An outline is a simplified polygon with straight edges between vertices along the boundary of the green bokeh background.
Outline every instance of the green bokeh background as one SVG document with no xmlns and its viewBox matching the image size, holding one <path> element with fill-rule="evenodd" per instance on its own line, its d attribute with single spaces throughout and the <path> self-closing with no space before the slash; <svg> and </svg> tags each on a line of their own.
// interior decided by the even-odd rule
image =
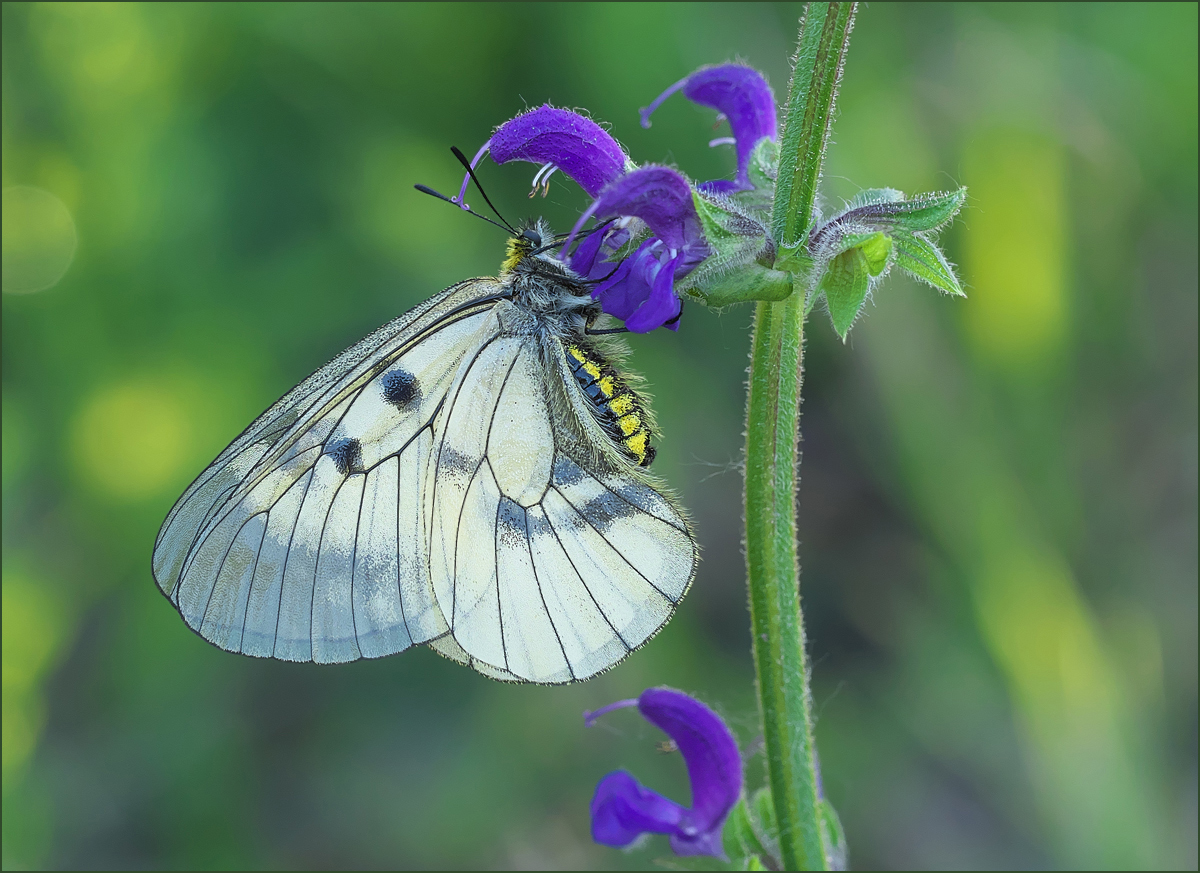
<svg viewBox="0 0 1200 873">
<path fill-rule="evenodd" d="M 731 150 L 712 148 L 713 114 L 675 97 L 641 130 L 636 109 L 698 65 L 740 58 L 765 71 L 782 99 L 799 8 L 793 5 L 39 5 L 3 4 L 3 858 L 5 867 L 639 868 L 670 857 L 661 837 L 626 855 L 590 843 L 586 808 L 596 779 L 619 765 L 685 802 L 687 781 L 679 756 L 655 751 L 660 735 L 625 711 L 586 731 L 580 712 L 664 683 L 695 693 L 721 711 L 750 750 L 757 737 L 740 537 L 740 455 L 749 311 L 687 311 L 681 331 L 633 338 L 633 366 L 647 375 L 665 435 L 656 465 L 694 514 L 705 557 L 693 590 L 663 634 L 617 669 L 579 687 L 501 686 L 421 649 L 380 661 L 325 668 L 236 658 L 189 633 L 153 585 L 148 562 L 157 527 L 182 489 L 246 423 L 301 377 L 367 332 L 456 280 L 497 270 L 503 235 L 413 191 L 414 181 L 450 190 L 461 177 L 447 147 L 472 152 L 496 124 L 541 101 L 589 108 L 640 161 L 673 162 L 699 180 L 730 174 Z M 913 192 L 969 185 L 970 204 L 944 239 L 969 292 L 953 301 L 898 276 L 886 282 L 844 346 L 819 310 L 808 322 L 800 502 L 802 579 L 825 790 L 841 813 L 856 868 L 1197 866 L 1197 5 L 882 6 L 859 11 L 822 193 L 827 204 L 885 184 Z M 566 229 L 586 201 L 558 175 L 546 200 L 526 200 L 534 166 L 483 166 L 493 198 L 511 218 L 541 213 Z"/>
</svg>

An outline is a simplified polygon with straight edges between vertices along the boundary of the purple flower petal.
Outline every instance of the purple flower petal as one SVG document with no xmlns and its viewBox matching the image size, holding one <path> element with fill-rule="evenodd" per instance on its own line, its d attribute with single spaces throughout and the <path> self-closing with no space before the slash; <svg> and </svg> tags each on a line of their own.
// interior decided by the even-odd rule
<svg viewBox="0 0 1200 873">
<path fill-rule="evenodd" d="M 701 183 L 697 186 L 699 190 L 712 194 L 725 195 L 731 194 L 741 190 L 745 190 L 745 185 L 733 180 L 719 179 L 721 180 L 713 180 Z"/>
<path fill-rule="evenodd" d="M 668 167 L 648 166 L 634 170 L 609 184 L 578 221 L 564 249 L 590 218 L 616 216 L 634 217 L 642 220 L 653 234 L 604 281 L 592 291 L 606 312 L 624 320 L 631 332 L 646 333 L 672 320 L 681 312 L 681 305 L 674 292 L 674 281 L 694 269 L 709 253 L 689 183 L 680 173 Z M 574 269 L 593 278 L 605 265 L 597 260 L 598 246 L 590 239 L 585 239 L 569 259 Z"/>
<path fill-rule="evenodd" d="M 743 775 L 741 759 L 735 739 L 721 718 L 707 706 L 683 693 L 669 688 L 652 688 L 645 691 L 639 698 L 638 708 L 644 717 L 667 734 L 677 745 L 686 763 L 692 788 L 693 804 L 689 823 L 699 831 L 719 829 L 740 795 Z"/>
<path fill-rule="evenodd" d="M 552 107 L 547 104 L 518 116 L 499 126 L 489 141 L 491 156 L 498 164 L 519 160 L 542 164 L 553 164 L 576 182 L 594 199 L 605 186 L 624 174 L 627 162 L 626 155 L 612 137 L 594 121 L 571 111 Z"/>
<path fill-rule="evenodd" d="M 680 258 L 680 254 L 661 264 L 644 303 L 633 314 L 624 319 L 626 328 L 635 333 L 646 333 L 674 319 L 681 312 L 681 304 L 673 289 L 676 267 Z"/>
<path fill-rule="evenodd" d="M 758 142 L 764 137 L 775 139 L 777 134 L 777 122 L 773 92 L 761 74 L 752 68 L 737 63 L 701 68 L 669 88 L 648 107 L 640 112 L 642 127 L 650 127 L 649 117 L 668 96 L 681 89 L 690 101 L 716 109 L 728 119 L 736 143 L 738 167 L 736 181 L 738 191 L 749 187 L 747 168 L 750 155 Z"/>
<path fill-rule="evenodd" d="M 645 166 L 628 173 L 607 186 L 593 205 L 585 214 L 579 225 L 592 215 L 602 219 L 613 215 L 632 216 L 642 219 L 649 227 L 654 235 L 664 242 L 668 248 L 679 250 L 703 243 L 704 237 L 688 182 L 680 173 L 666 166 Z"/>
<path fill-rule="evenodd" d="M 591 804 L 592 834 L 595 842 L 615 847 L 625 847 L 645 832 L 671 834 L 675 833 L 686 811 L 682 806 L 650 789 L 644 787 L 628 772 L 621 770 L 607 774 L 598 785 Z"/>
<path fill-rule="evenodd" d="M 655 246 L 662 247 L 658 240 L 650 239 L 642 243 L 634 253 L 619 264 L 608 278 L 598 284 L 593 291 L 593 296 L 601 301 L 604 311 L 622 320 L 629 318 L 649 297 L 660 266 L 654 252 Z"/>
<path fill-rule="evenodd" d="M 633 776 L 623 770 L 607 774 L 599 783 L 591 805 L 593 839 L 602 844 L 619 847 L 628 845 L 642 833 L 669 833 L 671 846 L 676 855 L 710 855 L 724 858 L 721 833 L 727 815 L 742 793 L 742 763 L 734 738 L 720 717 L 705 705 L 683 693 L 667 688 L 647 689 L 636 701 L 640 713 L 674 740 L 685 761 L 691 782 L 693 805 L 688 809 L 641 785 Z M 599 715 L 614 708 L 627 707 L 632 701 L 622 701 L 585 715 L 585 722 L 591 725 Z"/>
</svg>

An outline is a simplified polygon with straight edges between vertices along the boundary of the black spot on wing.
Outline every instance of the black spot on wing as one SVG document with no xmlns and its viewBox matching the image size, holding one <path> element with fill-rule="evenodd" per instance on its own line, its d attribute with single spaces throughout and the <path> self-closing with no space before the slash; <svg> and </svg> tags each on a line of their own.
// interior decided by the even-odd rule
<svg viewBox="0 0 1200 873">
<path fill-rule="evenodd" d="M 343 475 L 354 472 L 362 472 L 361 445 L 357 439 L 345 438 L 337 440 L 326 445 L 323 453 L 330 456 L 339 472 Z"/>
<path fill-rule="evenodd" d="M 420 394 L 420 386 L 414 375 L 402 369 L 395 369 L 385 374 L 381 380 L 383 395 L 386 401 L 400 409 L 404 408 L 419 398 Z"/>
</svg>

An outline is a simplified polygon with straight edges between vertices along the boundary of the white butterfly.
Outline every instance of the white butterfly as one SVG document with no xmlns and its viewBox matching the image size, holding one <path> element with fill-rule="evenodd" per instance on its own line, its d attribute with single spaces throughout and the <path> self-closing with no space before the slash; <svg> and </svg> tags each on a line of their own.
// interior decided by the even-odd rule
<svg viewBox="0 0 1200 873">
<path fill-rule="evenodd" d="M 653 459 L 648 408 L 608 361 L 619 352 L 585 331 L 601 312 L 584 282 L 541 246 L 550 235 L 541 224 L 514 237 L 500 277 L 475 279 L 453 286 L 349 348 L 286 394 L 219 455 L 178 500 L 160 530 L 152 557 L 155 580 L 192 629 L 224 650 L 262 657 L 329 663 L 394 654 L 420 642 L 495 679 L 547 683 L 581 681 L 613 666 L 661 629 L 690 585 L 698 558 L 695 541 L 684 513 L 643 468 Z"/>
</svg>

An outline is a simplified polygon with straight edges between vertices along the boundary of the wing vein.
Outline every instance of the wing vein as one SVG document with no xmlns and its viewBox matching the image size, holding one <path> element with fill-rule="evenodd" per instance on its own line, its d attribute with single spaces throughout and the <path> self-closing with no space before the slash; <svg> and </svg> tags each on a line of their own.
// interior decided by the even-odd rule
<svg viewBox="0 0 1200 873">
<path fill-rule="evenodd" d="M 547 524 L 554 535 L 575 574 L 594 603 L 599 613 L 629 653 L 634 650 L 615 626 L 590 589 L 586 581 L 578 570 L 568 550 L 565 548 L 549 513 L 546 513 Z"/>
<path fill-rule="evenodd" d="M 213 584 L 209 594 L 205 609 L 201 616 L 200 627 L 202 628 L 212 602 L 212 599 L 219 581 L 221 573 L 234 544 L 244 528 L 251 520 L 263 513 L 259 512 L 246 518 L 239 527 L 226 548 L 225 552 L 216 572 L 213 576 Z"/>
<path fill-rule="evenodd" d="M 321 560 L 324 537 L 328 527 L 329 517 L 333 507 L 336 503 L 342 489 L 353 476 L 346 476 L 338 485 L 327 507 L 318 542 L 314 563 L 312 586 L 312 594 L 310 598 L 310 659 L 316 660 L 313 644 L 315 637 L 315 595 Z M 351 613 L 353 608 L 351 603 Z"/>
<path fill-rule="evenodd" d="M 246 601 L 246 606 L 243 612 L 243 624 L 239 640 L 239 644 L 238 651 L 241 652 L 244 647 L 244 636 L 248 613 L 248 609 L 249 599 L 252 592 L 257 569 L 270 519 L 270 512 L 268 509 L 267 514 L 267 518 L 263 525 L 263 530 L 258 549 L 255 554 L 255 558 L 249 579 L 249 583 L 247 587 Z"/>
<path fill-rule="evenodd" d="M 532 536 L 529 526 L 529 519 L 528 510 L 524 509 L 527 548 L 529 552 L 530 564 L 533 571 L 535 584 L 545 612 L 553 630 L 572 680 L 574 682 L 577 678 L 566 652 L 564 645 L 553 618 L 546 603 L 532 550 Z M 548 524 L 550 518 L 546 516 Z"/>
<path fill-rule="evenodd" d="M 362 657 L 362 653 L 358 638 L 354 602 L 354 583 L 356 572 L 356 564 L 358 537 L 361 524 L 361 518 L 366 489 L 366 475 L 362 474 L 364 482 L 360 495 L 360 505 L 357 513 L 354 539 L 351 554 L 350 569 L 351 567 L 350 594 L 349 601 L 353 632 L 357 651 L 360 659 Z"/>
<path fill-rule="evenodd" d="M 647 515 L 675 529 L 691 538 L 689 532 L 684 528 L 658 516 L 635 504 L 621 494 L 610 487 L 600 478 L 589 473 L 588 475 L 592 478 L 606 490 L 615 497 L 625 503 L 636 511 L 641 514 Z"/>
<path fill-rule="evenodd" d="M 450 402 L 446 415 L 447 425 L 453 413 L 455 403 L 465 381 L 470 372 L 486 348 L 499 338 L 499 334 L 490 338 L 479 347 L 473 355 L 464 372 L 462 378 L 458 380 L 456 385 L 452 385 L 448 392 L 453 391 L 454 395 Z M 442 455 L 449 427 L 444 427 L 437 448 L 437 457 L 434 462 L 433 473 L 435 478 L 439 469 Z M 436 517 L 436 509 L 438 489 L 434 486 L 430 509 L 430 522 Z M 431 522 L 428 534 L 427 548 L 430 555 L 433 550 L 433 534 L 434 526 Z M 452 603 L 450 627 L 453 628 L 453 604 L 454 598 L 452 577 Z M 447 398 L 443 397 L 439 409 L 444 405 Z M 455 547 L 457 548 L 457 529 L 456 531 Z M 431 433 L 435 432 L 431 427 Z"/>
<path fill-rule="evenodd" d="M 413 643 L 412 633 L 407 621 L 406 612 L 401 584 L 402 565 L 400 551 L 399 520 L 399 505 L 402 498 L 400 493 L 401 485 L 401 467 L 398 454 L 397 457 L 397 476 L 396 495 L 397 507 L 396 552 L 396 583 L 397 597 L 400 605 L 402 621 L 409 639 L 409 645 Z M 426 427 L 422 427 L 417 433 L 418 437 Z"/>
<path fill-rule="evenodd" d="M 674 604 L 678 602 L 667 595 L 653 582 L 649 579 L 629 561 L 619 549 L 598 529 L 588 520 L 561 490 L 556 487 L 554 489 L 575 512 L 613 551 L 628 566 L 670 603 Z"/>
<path fill-rule="evenodd" d="M 283 593 L 286 586 L 287 578 L 286 572 L 292 551 L 292 545 L 299 518 L 305 504 L 311 483 L 316 469 L 309 469 L 307 472 L 308 478 L 305 482 L 304 491 L 298 507 L 289 538 L 280 579 L 279 603 L 276 615 L 276 624 L 272 646 L 272 658 L 277 648 L 279 624 L 282 610 Z"/>
<path fill-rule="evenodd" d="M 500 629 L 500 637 L 504 669 L 509 670 L 506 642 L 504 636 L 503 605 L 500 593 L 499 562 L 499 525 L 501 501 L 497 500 L 494 531 L 494 565 L 493 570 L 495 578 L 495 587 L 497 599 L 497 612 Z M 495 474 L 485 456 L 484 463 L 487 463 L 489 471 L 494 479 Z"/>
</svg>

